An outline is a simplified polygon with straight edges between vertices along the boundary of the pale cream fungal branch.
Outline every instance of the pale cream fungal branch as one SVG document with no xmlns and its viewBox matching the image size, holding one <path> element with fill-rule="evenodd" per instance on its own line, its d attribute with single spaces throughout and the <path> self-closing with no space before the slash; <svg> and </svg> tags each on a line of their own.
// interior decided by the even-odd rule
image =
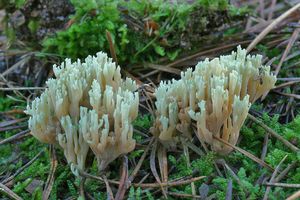
<svg viewBox="0 0 300 200">
<path fill-rule="evenodd" d="M 197 127 L 197 137 L 211 146 L 213 150 L 223 154 L 229 153 L 232 149 L 213 138 L 218 137 L 234 145 L 236 144 L 240 130 L 247 116 L 251 104 L 274 87 L 277 78 L 270 73 L 270 67 L 262 65 L 262 56 L 258 55 L 252 56 L 246 55 L 246 51 L 238 47 L 237 52 L 232 52 L 231 55 L 221 56 L 210 61 L 206 59 L 196 65 L 195 70 L 189 69 L 185 72 L 180 74 L 182 79 L 160 84 L 155 92 L 156 100 L 155 104 L 157 108 L 156 115 L 156 119 L 151 132 L 160 139 L 163 144 L 176 143 L 176 137 L 181 135 L 188 136 L 192 125 L 192 120 L 196 121 Z M 177 113 L 171 112 L 172 108 L 177 106 Z M 171 118 L 176 120 L 177 126 L 170 122 Z"/>
<path fill-rule="evenodd" d="M 89 144 L 97 159 L 98 163 L 98 167 L 100 171 L 104 169 L 107 165 L 118 157 L 122 154 L 125 154 L 131 151 L 135 148 L 135 141 L 133 138 L 133 130 L 132 121 L 137 117 L 138 107 L 138 97 L 137 93 L 133 93 L 127 90 L 123 91 L 122 92 L 121 88 L 111 97 L 116 99 L 110 102 L 114 105 L 109 105 L 109 107 L 114 108 L 113 116 L 110 117 L 111 113 L 99 116 L 95 110 L 91 110 L 89 111 L 85 108 L 81 107 L 81 114 L 80 127 L 85 127 L 84 133 L 84 137 L 85 141 Z"/>
<path fill-rule="evenodd" d="M 59 122 L 57 118 L 54 113 L 55 109 L 53 106 L 52 99 L 51 99 L 49 94 L 49 90 L 46 90 L 40 97 L 35 99 L 32 103 L 31 106 L 28 105 L 26 110 L 25 113 L 31 116 L 28 122 L 28 125 L 32 135 L 42 142 L 52 144 L 56 142 L 56 135 L 57 131 L 60 131 L 60 127 Z"/>
<path fill-rule="evenodd" d="M 33 136 L 43 142 L 50 143 L 54 143 L 58 141 L 59 145 L 63 148 L 65 156 L 74 174 L 78 176 L 77 169 L 84 170 L 89 149 L 92 149 L 99 162 L 99 169 L 103 169 L 108 164 L 122 154 L 126 154 L 135 148 L 135 141 L 133 138 L 133 131 L 132 122 L 137 116 L 138 112 L 139 98 L 138 94 L 133 92 L 137 89 L 136 83 L 128 77 L 126 80 L 121 79 L 120 67 L 115 64 L 105 53 L 100 52 L 93 56 L 88 56 L 82 63 L 80 60 L 72 63 L 70 59 L 66 59 L 60 66 L 54 66 L 53 68 L 56 79 L 50 79 L 46 82 L 47 88 L 41 96 L 33 101 L 31 106 L 28 106 L 26 112 L 30 116 L 29 123 L 29 127 Z"/>
<path fill-rule="evenodd" d="M 63 148 L 64 152 L 64 154 L 68 162 L 71 166 L 72 172 L 77 176 L 79 176 L 77 169 L 81 170 L 85 170 L 85 165 L 87 154 L 89 150 L 89 146 L 85 141 L 84 142 L 82 129 L 78 129 L 77 125 L 72 123 L 72 120 L 69 115 L 64 117 L 62 117 L 61 122 L 62 129 L 64 130 L 64 133 L 58 133 L 58 139 L 59 145 Z"/>
</svg>

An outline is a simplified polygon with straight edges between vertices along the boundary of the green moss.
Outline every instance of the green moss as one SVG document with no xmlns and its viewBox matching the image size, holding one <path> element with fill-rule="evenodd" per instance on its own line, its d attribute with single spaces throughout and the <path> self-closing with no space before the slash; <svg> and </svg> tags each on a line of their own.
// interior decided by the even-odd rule
<svg viewBox="0 0 300 200">
<path fill-rule="evenodd" d="M 197 16 L 202 23 L 201 28 L 197 22 L 197 30 L 204 30 L 208 27 L 207 17 L 213 13 L 217 13 L 227 12 L 230 7 L 227 0 L 213 0 L 215 1 L 201 0 L 190 3 L 172 3 L 162 0 L 148 1 L 144 0 L 140 1 L 126 1 L 120 0 L 116 1 L 106 0 L 86 1 L 73 0 L 71 1 L 75 8 L 76 12 L 72 18 L 76 22 L 66 30 L 57 32 L 56 36 L 45 39 L 43 43 L 44 52 L 53 53 L 58 53 L 63 56 L 73 58 L 83 58 L 88 55 L 92 55 L 99 51 L 109 52 L 109 44 L 106 37 L 106 29 L 111 33 L 119 63 L 134 63 L 142 61 L 150 61 L 155 62 L 159 57 L 167 56 L 170 60 L 174 60 L 180 53 L 180 38 L 182 34 L 186 32 L 187 25 L 193 20 L 189 16 L 199 9 L 203 11 L 201 16 Z M 211 22 L 210 26 L 216 22 Z"/>
<path fill-rule="evenodd" d="M 199 174 L 205 176 L 211 176 L 214 171 L 214 161 L 216 157 L 216 154 L 212 152 L 211 152 L 206 155 L 200 158 L 201 159 L 197 159 L 193 161 L 192 160 L 192 164 L 193 170 L 199 170 Z"/>
</svg>

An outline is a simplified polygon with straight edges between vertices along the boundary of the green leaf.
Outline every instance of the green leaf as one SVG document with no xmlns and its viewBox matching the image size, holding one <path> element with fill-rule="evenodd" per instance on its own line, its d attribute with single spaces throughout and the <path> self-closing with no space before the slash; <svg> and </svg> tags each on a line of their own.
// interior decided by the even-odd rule
<svg viewBox="0 0 300 200">
<path fill-rule="evenodd" d="M 165 54 L 165 49 L 163 47 L 156 45 L 154 47 L 155 52 L 161 56 L 164 56 Z"/>
</svg>

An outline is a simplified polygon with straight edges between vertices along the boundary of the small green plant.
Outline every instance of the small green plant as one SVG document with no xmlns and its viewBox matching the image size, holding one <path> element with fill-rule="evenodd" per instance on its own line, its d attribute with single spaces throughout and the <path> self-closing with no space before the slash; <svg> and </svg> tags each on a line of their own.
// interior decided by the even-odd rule
<svg viewBox="0 0 300 200">
<path fill-rule="evenodd" d="M 172 3 L 160 0 L 150 1 L 126 1 L 120 0 L 116 1 L 106 0 L 87 1 L 71 0 L 76 12 L 72 18 L 74 22 L 67 30 L 59 31 L 54 37 L 46 38 L 43 43 L 44 51 L 52 53 L 58 53 L 64 56 L 74 58 L 82 58 L 95 53 L 100 50 L 109 52 L 109 45 L 105 31 L 109 31 L 113 40 L 114 46 L 119 62 L 124 63 L 133 63 L 141 61 L 148 61 L 155 62 L 159 57 L 167 56 L 170 60 L 174 60 L 179 54 L 182 48 L 179 48 L 182 35 L 186 35 L 194 22 L 192 16 L 194 12 L 202 11 L 202 15 L 197 16 L 202 22 L 196 25 L 199 33 L 207 31 L 208 21 L 209 19 L 205 16 L 210 16 L 211 13 L 221 13 L 231 9 L 227 0 L 213 0 L 215 1 L 200 0 L 193 3 Z M 236 10 L 234 15 L 238 15 Z"/>
</svg>

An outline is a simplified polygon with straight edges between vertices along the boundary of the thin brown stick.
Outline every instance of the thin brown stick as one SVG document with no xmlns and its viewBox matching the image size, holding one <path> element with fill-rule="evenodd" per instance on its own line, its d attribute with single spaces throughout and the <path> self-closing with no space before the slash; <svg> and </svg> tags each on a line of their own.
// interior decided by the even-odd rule
<svg viewBox="0 0 300 200">
<path fill-rule="evenodd" d="M 248 117 L 253 121 L 259 125 L 263 128 L 271 135 L 282 142 L 285 145 L 293 151 L 296 152 L 300 151 L 299 150 L 299 148 L 295 146 L 291 143 L 285 139 L 280 135 L 273 130 L 262 122 L 253 116 L 254 115 L 248 114 Z"/>
<path fill-rule="evenodd" d="M 138 162 L 138 163 L 135 168 L 132 172 L 128 179 L 131 183 L 133 181 L 139 170 L 140 169 L 145 158 L 154 140 L 154 137 L 152 137 L 152 138 L 144 151 L 143 154 Z"/>
<path fill-rule="evenodd" d="M 53 145 L 50 145 L 50 151 L 51 162 L 51 166 L 49 174 L 45 185 L 46 185 L 44 190 L 43 193 L 43 200 L 47 200 L 49 198 L 54 182 L 54 175 L 58 164 L 56 156 L 56 153 Z"/>
<path fill-rule="evenodd" d="M 268 18 L 267 18 L 269 22 L 273 17 L 273 14 L 276 3 L 276 0 L 272 0 L 270 8 L 270 11 L 268 15 Z"/>
<path fill-rule="evenodd" d="M 273 91 L 276 93 L 284 96 L 291 97 L 292 97 L 296 99 L 300 99 L 300 95 L 296 94 L 285 93 L 277 91 Z"/>
<path fill-rule="evenodd" d="M 271 166 L 266 163 L 252 154 L 236 146 L 231 144 L 224 140 L 218 137 L 214 136 L 213 137 L 213 138 L 236 150 L 248 157 L 252 160 L 263 166 L 268 169 L 272 171 L 274 170 Z"/>
<path fill-rule="evenodd" d="M 188 146 L 184 144 L 186 143 L 182 142 L 184 153 L 185 158 L 186 156 L 186 163 L 188 168 L 192 167 L 191 166 L 189 153 Z M 196 196 L 194 195 L 196 195 L 196 190 L 194 182 L 192 182 L 191 185 L 192 195 Z M 181 138 L 179 139 L 183 140 L 185 139 Z"/>
<path fill-rule="evenodd" d="M 261 160 L 263 160 L 264 162 L 267 153 L 268 145 L 269 138 L 269 134 L 267 134 L 269 133 L 265 134 L 263 145 L 263 147 L 261 155 Z"/>
<path fill-rule="evenodd" d="M 287 200 L 295 200 L 300 198 L 300 190 L 299 190 L 293 194 L 286 199 Z"/>
<path fill-rule="evenodd" d="M 80 181 L 79 188 L 79 193 L 81 198 L 85 199 L 84 185 L 86 178 L 84 177 L 82 177 Z"/>
<path fill-rule="evenodd" d="M 235 43 L 229 44 L 219 47 L 218 47 L 211 49 L 201 51 L 189 56 L 184 57 L 166 65 L 166 67 L 171 67 L 183 62 L 193 59 L 206 54 L 215 52 L 216 51 L 222 50 L 234 47 L 238 45 L 246 44 L 250 42 L 251 41 L 246 40 L 246 41 L 237 42 Z"/>
<path fill-rule="evenodd" d="M 189 184 L 192 182 L 195 182 L 203 179 L 207 177 L 205 176 L 198 176 L 200 177 L 189 178 L 191 179 L 186 179 L 178 181 L 172 181 L 159 184 L 160 183 L 132 183 L 131 185 L 135 187 L 148 188 L 158 188 L 162 186 L 164 187 L 169 186 L 167 187 L 172 187 L 184 185 Z M 104 181 L 104 179 L 100 177 L 92 175 L 82 171 L 79 171 L 79 174 L 84 177 L 93 179 L 97 180 Z M 119 181 L 109 180 L 107 180 L 107 182 L 112 184 L 119 185 L 120 183 Z"/>
<path fill-rule="evenodd" d="M 0 128 L 0 132 L 8 131 L 13 130 L 25 128 L 29 127 L 28 126 L 27 124 L 24 124 L 22 125 L 9 126 L 2 128 Z"/>
<path fill-rule="evenodd" d="M 103 176 L 102 182 L 103 181 L 105 183 L 107 192 L 108 199 L 114 200 L 114 198 L 113 193 L 109 184 L 109 182 L 107 178 L 105 177 L 107 176 Z"/>
<path fill-rule="evenodd" d="M 19 90 L 17 91 L 22 90 L 43 90 L 47 88 L 44 87 L 12 87 L 8 88 L 0 88 L 0 91 L 12 91 Z"/>
<path fill-rule="evenodd" d="M 11 198 L 11 199 L 18 200 L 22 200 L 22 198 L 20 197 L 6 186 L 4 184 L 0 183 L 0 192 L 5 194 Z"/>
<path fill-rule="evenodd" d="M 285 160 L 287 158 L 287 154 L 280 162 L 276 167 L 270 179 L 270 183 L 274 183 L 275 181 L 275 177 L 277 174 L 279 170 L 281 165 Z M 266 189 L 263 199 L 263 200 L 267 200 L 268 198 L 269 193 L 271 189 L 271 187 L 269 186 L 267 186 Z"/>
<path fill-rule="evenodd" d="M 157 150 L 158 142 L 159 141 L 155 140 L 152 151 L 151 150 L 150 159 L 150 168 L 153 175 L 158 184 L 159 184 L 163 194 L 166 199 L 167 199 L 167 195 L 163 186 L 160 178 L 156 169 L 156 161 L 155 163 L 156 154 Z"/>
<path fill-rule="evenodd" d="M 186 180 L 170 182 L 161 183 L 161 186 L 166 187 L 166 186 L 171 187 L 173 187 L 183 185 L 190 184 L 190 183 L 198 181 L 203 179 L 207 177 L 205 176 L 199 176 L 201 177 L 197 177 Z M 156 183 L 145 183 L 143 184 L 132 184 L 136 187 L 147 188 L 160 187 L 160 184 Z"/>
<path fill-rule="evenodd" d="M 26 131 L 22 131 L 12 136 L 1 141 L 0 140 L 0 145 L 4 145 L 3 144 L 11 142 L 16 140 L 26 135 L 29 135 L 30 130 L 24 130 Z"/>
<path fill-rule="evenodd" d="M 282 180 L 288 173 L 292 168 L 296 166 L 297 162 L 298 161 L 295 161 L 293 162 L 286 167 L 275 179 L 275 182 L 278 182 Z"/>
<path fill-rule="evenodd" d="M 285 78 L 277 78 L 277 80 L 282 81 L 300 81 L 300 77 L 289 77 Z"/>
<path fill-rule="evenodd" d="M 182 198 L 186 198 L 199 199 L 202 197 L 199 195 L 186 194 L 171 192 L 167 192 L 168 195 L 169 193 L 169 195 L 178 197 Z"/>
<path fill-rule="evenodd" d="M 265 5 L 264 4 L 264 0 L 259 0 L 259 10 L 260 16 L 263 20 L 264 18 L 264 9 Z"/>
<path fill-rule="evenodd" d="M 108 41 L 111 55 L 113 59 L 116 64 L 117 66 L 118 64 L 118 62 L 115 50 L 113 41 L 111 35 L 111 34 L 107 29 L 106 31 L 106 37 Z"/>
<path fill-rule="evenodd" d="M 174 74 L 179 75 L 181 74 L 181 70 L 167 66 L 160 65 L 154 64 L 147 63 L 149 64 L 145 64 L 145 66 L 150 68 L 153 69 L 161 71 L 170 73 Z"/>
<path fill-rule="evenodd" d="M 35 161 L 39 158 L 44 151 L 43 149 L 42 151 L 41 151 L 32 159 L 20 168 L 11 176 L 2 181 L 3 184 L 5 184 L 12 180 L 15 177 L 19 174 L 25 169 L 28 167 Z"/>
<path fill-rule="evenodd" d="M 128 160 L 127 156 L 123 156 L 123 162 L 122 173 L 121 177 L 120 182 L 117 193 L 115 197 L 116 200 L 123 199 L 127 189 L 129 188 L 130 184 L 128 178 Z"/>
<path fill-rule="evenodd" d="M 225 200 L 231 200 L 232 198 L 232 184 L 233 186 L 232 181 L 230 178 L 227 186 L 227 187 Z"/>
<path fill-rule="evenodd" d="M 275 86 L 275 88 L 273 88 L 273 90 L 282 88 L 295 84 L 300 82 L 300 80 L 296 81 L 292 81 L 280 84 L 280 85 Z"/>
<path fill-rule="evenodd" d="M 280 16 L 277 18 L 261 32 L 249 45 L 247 48 L 247 52 L 250 52 L 265 36 L 277 25 L 292 13 L 298 9 L 299 7 L 300 9 L 300 3 L 297 4 L 288 10 Z"/>
<path fill-rule="evenodd" d="M 296 28 L 293 33 L 289 40 L 289 41 L 283 54 L 281 58 L 279 63 L 276 68 L 275 71 L 274 75 L 277 76 L 280 70 L 282 65 L 291 49 L 298 37 L 300 30 L 300 28 Z"/>
<path fill-rule="evenodd" d="M 0 128 L 6 127 L 20 122 L 27 120 L 29 118 L 25 117 L 27 118 L 15 119 L 7 121 L 0 122 Z"/>
<path fill-rule="evenodd" d="M 276 187 L 293 188 L 300 188 L 300 184 L 295 184 L 281 183 L 273 183 L 267 182 L 263 185 L 269 186 Z"/>
<path fill-rule="evenodd" d="M 158 162 L 160 170 L 160 172 L 162 179 L 163 182 L 168 182 L 168 167 L 167 156 L 166 149 L 163 145 L 159 145 L 157 153 Z"/>
</svg>

